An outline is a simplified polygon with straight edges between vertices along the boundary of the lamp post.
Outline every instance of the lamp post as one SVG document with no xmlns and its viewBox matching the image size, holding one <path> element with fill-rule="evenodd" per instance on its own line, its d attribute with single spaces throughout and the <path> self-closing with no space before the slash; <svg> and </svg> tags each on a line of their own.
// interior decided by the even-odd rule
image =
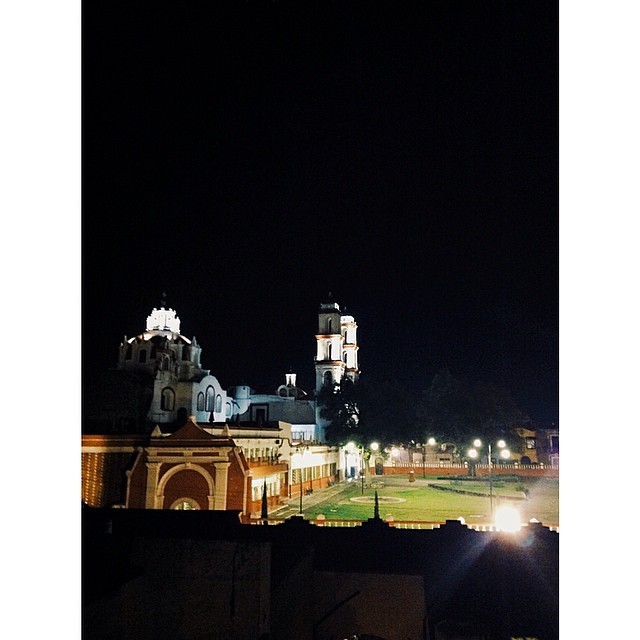
<svg viewBox="0 0 640 640">
<path fill-rule="evenodd" d="M 436 442 L 435 438 L 431 437 L 429 437 L 425 446 L 425 444 L 423 444 L 422 452 L 423 468 L 423 479 L 426 479 L 426 444 L 433 448 L 435 446 Z"/>
<path fill-rule="evenodd" d="M 299 514 L 302 515 L 303 511 L 303 487 L 302 468 L 302 464 L 299 471 L 300 480 L 299 485 L 300 483 L 299 498 Z M 302 457 L 301 460 L 302 462 Z"/>
<path fill-rule="evenodd" d="M 489 486 L 490 512 L 491 522 L 493 522 L 494 513 L 493 504 L 492 468 L 492 447 L 491 443 L 488 443 L 488 470 Z M 479 456 L 478 451 L 481 447 L 482 443 L 480 439 L 476 439 L 473 443 L 474 447 L 468 451 L 468 456 L 474 460 Z M 505 459 L 509 459 L 510 453 L 506 446 L 505 440 L 497 440 L 497 445 L 500 450 L 500 456 Z"/>
<path fill-rule="evenodd" d="M 303 446 L 298 444 L 297 449 L 300 458 L 299 473 L 299 514 L 302 515 L 303 511 Z"/>
<path fill-rule="evenodd" d="M 377 452 L 379 449 L 379 443 L 377 442 L 373 442 L 370 444 L 370 448 L 372 452 Z M 375 457 L 374 459 L 374 469 L 375 467 Z"/>
<path fill-rule="evenodd" d="M 365 481 L 367 473 L 367 463 L 366 450 L 364 444 L 359 444 L 360 452 L 361 457 L 360 464 L 361 490 L 361 495 L 364 495 L 364 491 Z M 369 444 L 369 450 L 373 452 L 378 451 L 379 447 L 379 442 L 373 442 Z"/>
</svg>

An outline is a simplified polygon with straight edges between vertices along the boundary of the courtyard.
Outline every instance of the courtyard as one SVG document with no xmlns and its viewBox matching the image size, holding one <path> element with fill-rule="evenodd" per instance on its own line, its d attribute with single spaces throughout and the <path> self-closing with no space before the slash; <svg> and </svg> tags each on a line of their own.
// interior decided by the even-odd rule
<svg viewBox="0 0 640 640">
<path fill-rule="evenodd" d="M 491 514 L 492 503 L 494 512 L 501 506 L 508 505 L 518 510 L 522 524 L 534 519 L 549 527 L 559 527 L 559 482 L 557 478 L 520 478 L 512 476 L 493 477 L 490 488 L 487 478 L 460 479 L 454 478 L 416 478 L 411 483 L 406 476 L 373 476 L 368 483 L 358 479 L 348 482 L 339 483 L 327 489 L 302 497 L 302 515 L 307 519 L 315 520 L 319 516 L 329 520 L 364 521 L 374 516 L 376 492 L 378 497 L 378 508 L 380 519 L 401 522 L 443 523 L 447 520 L 463 519 L 467 525 L 486 525 L 492 521 Z M 296 497 L 291 499 L 288 506 L 274 513 L 272 517 L 279 518 L 300 514 L 300 499 Z"/>
</svg>

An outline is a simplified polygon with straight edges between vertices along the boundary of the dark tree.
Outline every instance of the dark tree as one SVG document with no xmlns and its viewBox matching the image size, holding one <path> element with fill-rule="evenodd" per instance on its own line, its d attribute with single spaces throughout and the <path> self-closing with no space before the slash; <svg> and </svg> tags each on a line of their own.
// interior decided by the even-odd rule
<svg viewBox="0 0 640 640">
<path fill-rule="evenodd" d="M 324 386 L 317 395 L 317 402 L 320 408 L 320 417 L 328 422 L 325 432 L 325 440 L 332 444 L 345 444 L 349 439 L 361 443 L 360 412 L 358 399 L 357 385 L 347 378 L 340 383 Z"/>
<path fill-rule="evenodd" d="M 330 422 L 325 431 L 325 439 L 333 444 L 343 444 L 350 440 L 367 448 L 373 441 L 378 442 L 382 448 L 391 444 L 408 443 L 412 440 L 417 429 L 414 400 L 397 380 L 388 380 L 361 378 L 356 384 L 346 378 L 339 384 L 323 388 L 318 396 L 321 417 Z"/>
<path fill-rule="evenodd" d="M 419 429 L 415 408 L 415 396 L 396 379 L 361 378 L 358 384 L 358 391 L 363 432 L 369 440 L 379 442 L 381 446 L 385 447 L 392 444 L 409 443 L 415 438 L 415 434 Z"/>
<path fill-rule="evenodd" d="M 471 386 L 456 378 L 447 370 L 442 370 L 435 375 L 429 388 L 422 396 L 416 407 L 416 413 L 419 421 L 424 427 L 426 437 L 434 436 L 439 443 L 448 442 L 454 444 L 458 453 L 463 455 L 474 439 L 479 438 L 486 441 L 502 438 L 508 439 L 511 429 L 525 424 L 530 420 L 518 408 L 507 390 L 498 388 L 491 384 L 481 382 Z"/>
</svg>

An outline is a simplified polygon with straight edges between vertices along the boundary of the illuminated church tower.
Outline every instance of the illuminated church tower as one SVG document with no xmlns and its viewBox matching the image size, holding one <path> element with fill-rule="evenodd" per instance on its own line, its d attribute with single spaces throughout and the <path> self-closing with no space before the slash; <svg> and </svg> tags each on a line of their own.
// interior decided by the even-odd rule
<svg viewBox="0 0 640 640">
<path fill-rule="evenodd" d="M 340 383 L 345 376 L 355 382 L 359 377 L 357 335 L 357 324 L 352 316 L 342 313 L 340 307 L 329 294 L 329 300 L 321 304 L 318 313 L 318 332 L 316 336 L 316 353 L 315 359 L 316 382 L 315 387 L 316 397 L 323 387 Z M 316 406 L 316 422 L 321 434 L 326 423 L 320 416 L 320 409 Z"/>
<path fill-rule="evenodd" d="M 160 307 L 152 310 L 146 321 L 146 331 L 131 338 L 125 337 L 120 345 L 118 366 L 119 370 L 145 372 L 153 378 L 153 393 L 147 419 L 156 424 L 173 423 L 181 412 L 185 417 L 194 416 L 197 422 L 223 422 L 232 415 L 232 401 L 215 377 L 211 375 L 209 370 L 201 367 L 200 359 L 202 350 L 195 337 L 190 339 L 180 333 L 180 320 L 173 309 L 167 307 L 163 297 Z"/>
</svg>

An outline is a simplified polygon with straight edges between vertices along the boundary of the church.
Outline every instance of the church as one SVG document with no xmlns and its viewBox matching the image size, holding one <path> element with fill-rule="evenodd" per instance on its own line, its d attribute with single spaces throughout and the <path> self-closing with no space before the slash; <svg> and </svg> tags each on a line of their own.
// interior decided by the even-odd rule
<svg viewBox="0 0 640 640">
<path fill-rule="evenodd" d="M 181 335 L 179 315 L 162 300 L 159 308 L 153 308 L 140 335 L 122 338 L 116 369 L 106 372 L 99 386 L 87 392 L 83 421 L 82 452 L 82 500 L 87 506 L 154 509 L 235 510 L 248 517 L 263 514 L 265 497 L 270 512 L 276 511 L 290 499 L 323 488 L 352 474 L 362 464 L 356 451 L 329 445 L 324 440 L 324 428 L 315 399 L 322 386 L 340 382 L 345 376 L 356 382 L 359 374 L 358 363 L 357 325 L 353 316 L 342 313 L 339 304 L 330 299 L 319 306 L 314 364 L 316 385 L 312 397 L 296 385 L 296 373 L 288 372 L 272 394 L 258 393 L 246 384 L 223 389 L 217 378 L 201 364 L 202 348 L 195 337 Z"/>
</svg>

